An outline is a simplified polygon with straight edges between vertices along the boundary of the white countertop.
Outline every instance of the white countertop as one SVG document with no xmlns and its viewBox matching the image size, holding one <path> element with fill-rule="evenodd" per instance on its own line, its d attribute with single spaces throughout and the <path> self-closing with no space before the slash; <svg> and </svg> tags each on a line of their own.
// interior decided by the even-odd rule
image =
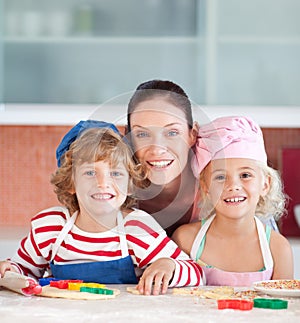
<svg viewBox="0 0 300 323">
<path fill-rule="evenodd" d="M 217 310 L 217 300 L 202 299 L 192 296 L 183 296 L 173 295 L 170 289 L 166 295 L 154 296 L 145 296 L 129 294 L 126 290 L 126 285 L 115 285 L 112 287 L 121 289 L 121 294 L 114 299 L 106 300 L 91 300 L 87 301 L 79 300 L 54 299 L 35 296 L 31 297 L 24 296 L 5 290 L 0 290 L 0 311 L 1 323 L 22 322 L 56 323 L 61 322 L 68 323 L 87 322 L 91 323 L 96 322 L 132 323 L 137 322 L 150 323 L 157 322 L 171 323 L 204 322 L 211 323 L 215 322 L 230 323 L 234 321 L 251 323 L 252 322 L 277 323 L 288 322 L 290 323 L 299 322 L 300 312 L 300 298 L 289 298 L 288 309 L 278 310 L 255 308 L 248 311 L 235 310 L 231 309 Z"/>
<path fill-rule="evenodd" d="M 0 125 L 73 125 L 82 120 L 91 119 L 95 119 L 118 124 L 126 124 L 126 105 L 117 104 L 89 105 L 74 105 L 30 104 L 2 104 L 0 107 Z M 200 122 L 200 124 L 206 123 L 220 116 L 237 115 L 242 115 L 252 117 L 261 127 L 281 127 L 300 128 L 300 107 L 292 106 L 196 106 L 194 108 L 194 119 Z"/>
</svg>

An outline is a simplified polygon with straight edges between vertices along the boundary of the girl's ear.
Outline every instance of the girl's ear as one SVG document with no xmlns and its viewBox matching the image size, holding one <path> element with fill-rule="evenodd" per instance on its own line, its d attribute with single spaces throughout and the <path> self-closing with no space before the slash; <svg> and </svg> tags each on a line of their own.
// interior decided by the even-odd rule
<svg viewBox="0 0 300 323">
<path fill-rule="evenodd" d="M 270 189 L 271 183 L 271 179 L 270 175 L 266 175 L 264 179 L 263 188 L 262 186 L 261 196 L 263 197 L 267 195 Z"/>
<path fill-rule="evenodd" d="M 204 178 L 201 175 L 200 180 L 200 188 L 204 195 L 208 196 L 209 194 L 209 188 Z"/>
<path fill-rule="evenodd" d="M 211 175 L 210 177 L 211 167 L 211 163 L 210 163 L 201 171 L 199 181 L 200 188 L 204 195 L 205 194 L 207 197 L 210 193 L 211 177 Z"/>
</svg>

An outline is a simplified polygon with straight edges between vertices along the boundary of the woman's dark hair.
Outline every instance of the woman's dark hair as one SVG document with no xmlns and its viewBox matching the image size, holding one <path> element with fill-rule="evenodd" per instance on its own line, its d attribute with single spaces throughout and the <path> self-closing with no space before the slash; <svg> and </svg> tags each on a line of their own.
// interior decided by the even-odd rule
<svg viewBox="0 0 300 323">
<path fill-rule="evenodd" d="M 189 128 L 192 128 L 193 122 L 191 103 L 187 95 L 182 88 L 178 85 L 170 81 L 164 80 L 151 80 L 140 84 L 137 88 L 130 100 L 128 105 L 127 116 L 127 132 L 130 133 L 131 129 L 130 119 L 131 115 L 135 110 L 138 105 L 142 102 L 152 99 L 156 97 L 161 97 L 166 98 L 169 102 L 173 104 L 184 112 Z"/>
</svg>

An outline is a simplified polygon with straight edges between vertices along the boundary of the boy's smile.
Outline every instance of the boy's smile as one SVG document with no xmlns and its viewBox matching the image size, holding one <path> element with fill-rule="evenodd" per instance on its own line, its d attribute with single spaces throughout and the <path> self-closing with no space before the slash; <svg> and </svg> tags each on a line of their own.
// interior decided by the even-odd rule
<svg viewBox="0 0 300 323">
<path fill-rule="evenodd" d="M 129 175 L 123 163 L 119 163 L 116 167 L 112 167 L 108 162 L 100 161 L 92 163 L 84 163 L 75 168 L 74 178 L 75 188 L 79 206 L 80 206 L 80 216 L 83 220 L 84 216 L 95 220 L 103 226 L 108 226 L 115 223 L 116 216 L 127 197 L 128 191 Z"/>
</svg>

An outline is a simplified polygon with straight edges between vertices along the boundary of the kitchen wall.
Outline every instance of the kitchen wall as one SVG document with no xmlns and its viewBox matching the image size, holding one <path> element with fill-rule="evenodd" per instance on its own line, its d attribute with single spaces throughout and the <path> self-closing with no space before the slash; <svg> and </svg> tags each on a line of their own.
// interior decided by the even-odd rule
<svg viewBox="0 0 300 323">
<path fill-rule="evenodd" d="M 0 149 L 1 159 L 0 176 L 1 180 L 0 185 L 0 225 L 12 225 L 23 226 L 27 225 L 31 217 L 37 212 L 58 203 L 49 182 L 51 173 L 56 170 L 55 150 L 62 137 L 72 126 L 38 126 L 2 125 L 0 128 Z M 281 170 L 281 155 L 283 147 L 300 147 L 300 128 L 263 128 L 265 142 L 270 164 L 275 168 Z"/>
</svg>

